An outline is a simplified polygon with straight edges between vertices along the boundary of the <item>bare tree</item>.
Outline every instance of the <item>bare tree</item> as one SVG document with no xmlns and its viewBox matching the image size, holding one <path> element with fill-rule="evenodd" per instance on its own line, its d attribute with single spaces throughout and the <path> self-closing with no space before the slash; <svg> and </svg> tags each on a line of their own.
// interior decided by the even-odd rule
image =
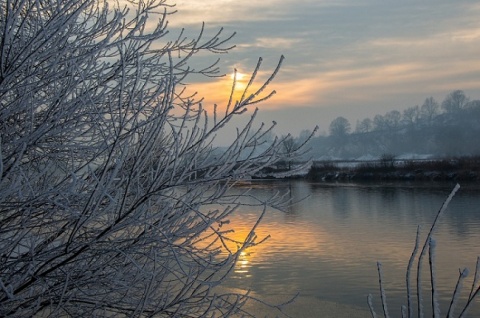
<svg viewBox="0 0 480 318">
<path fill-rule="evenodd" d="M 335 118 L 330 124 L 329 129 L 331 137 L 332 136 L 343 137 L 349 134 L 351 129 L 351 126 L 349 122 L 346 118 L 340 116 L 340 117 Z"/>
<path fill-rule="evenodd" d="M 374 130 L 379 131 L 381 131 L 387 129 L 388 126 L 384 117 L 384 116 L 378 114 L 374 116 L 373 122 Z"/>
<path fill-rule="evenodd" d="M 398 128 L 402 117 L 400 112 L 396 110 L 392 110 L 392 111 L 386 113 L 384 117 L 385 122 L 388 128 L 392 130 L 394 130 Z"/>
<path fill-rule="evenodd" d="M 428 97 L 430 98 L 426 98 L 422 106 L 421 107 L 421 114 L 422 116 L 426 121 L 429 126 L 431 125 L 434 118 L 438 115 L 439 111 L 439 105 L 437 101 L 432 97 Z"/>
<path fill-rule="evenodd" d="M 442 108 L 448 113 L 454 113 L 459 111 L 465 108 L 469 101 L 469 99 L 462 90 L 455 90 L 450 93 L 445 99 L 442 103 Z"/>
<path fill-rule="evenodd" d="M 240 252 L 257 242 L 253 230 L 231 248 L 229 232 L 222 227 L 239 204 L 239 196 L 230 196 L 227 191 L 237 179 L 251 174 L 279 159 L 279 140 L 261 152 L 256 151 L 259 139 L 270 127 L 252 128 L 256 110 L 225 152 L 216 152 L 214 160 L 212 142 L 217 134 L 230 120 L 275 93 L 262 94 L 279 69 L 256 90 L 252 87 L 260 66 L 260 60 L 243 95 L 236 102 L 232 96 L 224 108 L 216 107 L 213 117 L 208 115 L 195 95 L 187 96 L 182 87 L 190 75 L 219 76 L 216 63 L 198 68 L 191 64 L 191 57 L 200 52 L 224 53 L 231 48 L 227 43 L 233 35 L 224 36 L 222 30 L 205 39 L 203 26 L 197 37 L 188 38 L 181 33 L 175 38 L 167 32 L 167 19 L 171 9 L 164 0 L 130 1 L 126 7 L 107 5 L 106 1 L 84 0 L 0 1 L 0 147 L 0 316 L 27 317 L 36 315 L 84 317 L 91 316 L 227 316 L 238 311 L 249 295 L 218 292 L 215 288 L 231 270 Z M 281 204 L 272 200 L 258 203 L 262 206 Z"/>
<path fill-rule="evenodd" d="M 474 109 L 480 109 L 480 100 L 472 100 L 471 102 L 470 100 L 466 106 L 466 108 L 471 110 Z"/>
<path fill-rule="evenodd" d="M 292 170 L 292 160 L 295 156 L 295 152 L 299 147 L 299 145 L 291 135 L 286 135 L 288 136 L 284 136 L 280 139 L 282 140 L 281 144 L 284 151 L 284 160 L 286 161 L 288 170 Z"/>
<path fill-rule="evenodd" d="M 356 132 L 361 133 L 367 133 L 371 131 L 373 127 L 373 122 L 370 118 L 366 118 L 361 121 L 362 122 L 357 122 L 356 128 Z"/>
<path fill-rule="evenodd" d="M 404 110 L 403 113 L 403 122 L 408 126 L 412 127 L 416 125 L 417 124 L 420 117 L 420 108 L 417 104 Z"/>
</svg>

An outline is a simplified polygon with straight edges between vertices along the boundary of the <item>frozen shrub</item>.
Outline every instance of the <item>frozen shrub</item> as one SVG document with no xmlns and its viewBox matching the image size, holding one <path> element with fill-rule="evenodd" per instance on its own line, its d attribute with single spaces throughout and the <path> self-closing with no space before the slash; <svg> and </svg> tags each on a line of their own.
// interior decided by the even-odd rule
<svg viewBox="0 0 480 318">
<path fill-rule="evenodd" d="M 256 110 L 225 151 L 215 151 L 211 141 L 231 120 L 274 93 L 263 94 L 278 70 L 254 89 L 253 84 L 261 63 L 254 69 L 251 81 L 239 99 L 232 98 L 209 116 L 195 95 L 188 96 L 182 88 L 190 75 L 219 76 L 216 63 L 196 68 L 189 60 L 198 53 L 225 53 L 231 48 L 227 43 L 233 35 L 224 36 L 221 30 L 206 39 L 203 26 L 196 37 L 188 38 L 182 33 L 175 37 L 168 33 L 167 18 L 173 9 L 163 0 L 148 0 L 113 2 L 90 0 L 0 1 L 0 286 L 0 316 L 29 317 L 34 315 L 71 317 L 114 316 L 227 316 L 239 310 L 249 295 L 221 292 L 215 289 L 231 269 L 241 251 L 257 242 L 254 229 L 232 249 L 228 243 L 230 233 L 221 227 L 238 205 L 238 196 L 227 195 L 227 191 L 237 179 L 248 176 L 279 159 L 280 140 L 275 140 L 261 152 L 257 151 L 258 142 L 273 127 L 253 127 Z M 277 205 L 281 201 L 259 201 L 259 206 Z"/>
</svg>

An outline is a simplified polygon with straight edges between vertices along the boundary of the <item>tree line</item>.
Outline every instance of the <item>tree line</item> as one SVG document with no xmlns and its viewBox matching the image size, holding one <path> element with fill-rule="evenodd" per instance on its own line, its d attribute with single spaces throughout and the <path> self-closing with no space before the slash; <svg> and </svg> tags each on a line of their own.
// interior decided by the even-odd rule
<svg viewBox="0 0 480 318">
<path fill-rule="evenodd" d="M 441 103 L 431 97 L 426 98 L 422 105 L 417 105 L 407 108 L 402 111 L 396 110 L 389 111 L 383 115 L 378 114 L 371 118 L 357 120 L 354 131 L 348 120 L 342 116 L 336 118 L 330 123 L 328 135 L 315 137 L 309 142 L 314 158 L 325 157 L 356 158 L 367 155 L 378 156 L 387 153 L 398 155 L 407 153 L 424 154 L 443 157 L 447 156 L 476 155 L 480 154 L 480 147 L 476 139 L 480 131 L 480 100 L 472 100 L 461 90 L 456 90 L 449 93 Z M 299 143 L 302 138 L 302 134 L 297 139 Z"/>
</svg>

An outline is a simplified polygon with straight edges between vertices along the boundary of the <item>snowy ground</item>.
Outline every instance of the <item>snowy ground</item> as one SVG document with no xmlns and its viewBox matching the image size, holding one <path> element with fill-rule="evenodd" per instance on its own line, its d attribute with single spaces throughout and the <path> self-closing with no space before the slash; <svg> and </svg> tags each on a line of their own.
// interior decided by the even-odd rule
<svg viewBox="0 0 480 318">
<path fill-rule="evenodd" d="M 375 163 L 381 161 L 379 157 L 368 154 L 355 158 L 347 159 L 328 156 L 324 156 L 314 159 L 314 163 L 325 162 L 330 162 L 341 168 L 353 168 L 360 164 L 367 163 Z M 429 154 L 403 154 L 395 157 L 395 163 L 402 163 L 405 161 L 421 161 L 434 159 L 434 156 Z"/>
</svg>

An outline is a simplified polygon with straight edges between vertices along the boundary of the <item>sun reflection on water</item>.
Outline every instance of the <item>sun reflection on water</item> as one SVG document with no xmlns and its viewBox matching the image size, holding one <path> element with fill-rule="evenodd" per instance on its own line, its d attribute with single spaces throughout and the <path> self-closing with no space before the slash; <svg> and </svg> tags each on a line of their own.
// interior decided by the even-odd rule
<svg viewBox="0 0 480 318">
<path fill-rule="evenodd" d="M 250 254 L 251 256 L 250 252 L 242 251 L 239 256 L 234 272 L 240 275 L 245 278 L 251 277 L 252 276 L 250 272 L 251 264 L 249 260 Z"/>
</svg>

